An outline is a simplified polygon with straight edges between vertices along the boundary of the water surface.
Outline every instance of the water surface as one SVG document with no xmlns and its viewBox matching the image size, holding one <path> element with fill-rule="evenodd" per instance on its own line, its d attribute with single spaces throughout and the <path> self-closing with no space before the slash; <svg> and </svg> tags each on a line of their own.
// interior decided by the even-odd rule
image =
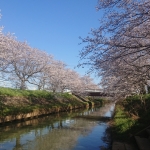
<svg viewBox="0 0 150 150">
<path fill-rule="evenodd" d="M 98 120 L 82 118 L 76 118 L 76 116 L 104 116 L 111 117 L 113 111 L 114 105 L 108 104 L 104 106 L 99 108 L 94 108 L 83 110 L 77 110 L 74 112 L 68 112 L 55 114 L 34 119 L 18 123 L 13 123 L 3 127 L 0 127 L 0 150 L 99 150 L 105 147 L 105 148 L 109 147 L 109 143 L 106 138 L 106 131 L 108 127 L 108 123 Z"/>
</svg>

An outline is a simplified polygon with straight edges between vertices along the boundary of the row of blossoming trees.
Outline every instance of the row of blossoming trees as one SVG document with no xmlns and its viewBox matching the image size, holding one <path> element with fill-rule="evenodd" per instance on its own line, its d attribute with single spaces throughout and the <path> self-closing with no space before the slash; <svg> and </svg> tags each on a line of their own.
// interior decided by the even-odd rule
<svg viewBox="0 0 150 150">
<path fill-rule="evenodd" d="M 91 36 L 85 37 L 87 38 L 82 38 L 83 43 L 87 43 L 80 53 L 81 57 L 84 61 L 84 65 L 85 64 L 91 65 L 92 69 L 96 70 L 98 75 L 102 77 L 101 85 L 108 91 L 106 92 L 111 92 L 118 96 L 124 97 L 134 93 L 138 94 L 147 92 L 145 87 L 149 84 L 150 76 L 150 0 L 98 0 L 98 4 L 97 9 L 105 13 L 101 21 L 100 19 L 100 27 L 97 29 L 91 29 Z"/>
<path fill-rule="evenodd" d="M 13 35 L 9 34 L 4 34 L 1 28 L 0 37 L 0 73 L 1 85 L 3 86 L 4 83 L 9 83 L 9 86 L 17 88 L 22 89 L 22 90 L 30 88 L 30 86 L 34 86 L 36 89 L 43 90 L 50 90 L 54 92 L 58 91 L 62 92 L 66 89 L 72 90 L 72 91 L 80 93 L 83 93 L 85 89 L 89 89 L 97 87 L 93 82 L 93 80 L 88 76 L 82 76 L 82 77 L 76 72 L 66 67 L 66 66 L 63 62 L 56 60 L 50 55 L 45 52 L 35 48 L 30 47 L 26 42 L 21 42 L 16 39 Z"/>
</svg>

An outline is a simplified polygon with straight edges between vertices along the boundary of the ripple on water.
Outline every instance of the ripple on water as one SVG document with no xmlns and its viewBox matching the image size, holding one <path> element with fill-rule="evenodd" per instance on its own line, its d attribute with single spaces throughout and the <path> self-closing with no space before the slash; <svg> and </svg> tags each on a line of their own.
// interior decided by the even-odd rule
<svg viewBox="0 0 150 150">
<path fill-rule="evenodd" d="M 0 127 L 0 133 L 1 131 L 0 140 L 0 150 L 56 150 L 98 150 L 103 146 L 107 146 L 108 144 L 107 142 L 103 140 L 104 135 L 105 137 L 105 132 L 108 126 L 108 124 L 104 122 L 100 121 L 80 118 L 72 118 L 75 116 L 80 114 L 83 115 L 98 115 L 100 116 L 111 115 L 110 111 L 114 110 L 113 109 L 112 105 L 108 105 L 103 107 L 90 110 L 83 110 L 83 112 L 67 113 L 69 112 L 47 116 L 30 120 L 29 119 L 27 123 L 25 122 L 20 125 L 14 123 L 8 127 Z"/>
</svg>

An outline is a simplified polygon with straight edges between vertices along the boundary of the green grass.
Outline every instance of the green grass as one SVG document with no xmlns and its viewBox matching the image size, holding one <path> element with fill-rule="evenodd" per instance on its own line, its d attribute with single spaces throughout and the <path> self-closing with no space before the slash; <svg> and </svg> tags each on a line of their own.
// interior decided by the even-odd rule
<svg viewBox="0 0 150 150">
<path fill-rule="evenodd" d="M 132 128 L 131 127 L 135 125 L 136 120 L 133 119 L 128 116 L 120 105 L 117 105 L 115 111 L 114 119 L 113 121 L 114 127 L 114 131 L 115 139 L 124 140 L 128 138 L 130 131 L 128 131 Z"/>
<path fill-rule="evenodd" d="M 41 90 L 21 90 L 17 89 L 5 88 L 1 87 L 0 90 L 0 96 L 16 97 L 20 97 L 33 98 L 43 98 L 47 100 L 51 100 L 56 98 L 54 97 L 63 98 L 61 99 L 66 99 L 74 101 L 78 100 L 74 97 L 74 96 L 68 93 L 55 93 L 47 91 Z"/>
<path fill-rule="evenodd" d="M 87 98 L 95 104 L 98 105 L 103 105 L 109 102 L 110 102 L 110 101 L 103 98 L 97 98 L 89 97 Z"/>
<path fill-rule="evenodd" d="M 2 111 L 0 111 L 0 115 L 2 116 L 15 115 L 24 114 L 28 113 L 33 112 L 34 109 L 39 108 L 38 106 L 30 106 L 20 107 L 16 107 L 12 106 L 14 107 L 9 106 L 5 106 L 7 107 L 4 107 Z"/>
<path fill-rule="evenodd" d="M 113 122 L 113 131 L 114 139 L 119 140 L 128 141 L 130 136 L 130 135 L 134 135 L 138 132 L 150 125 L 150 94 L 146 94 L 148 95 L 142 95 L 142 99 L 141 101 L 141 96 L 135 96 L 129 97 L 123 101 L 116 104 L 116 107 Z"/>
<path fill-rule="evenodd" d="M 79 101 L 77 97 L 68 93 L 54 93 L 46 91 L 32 90 L 23 90 L 7 88 L 0 88 L 0 116 L 14 115 L 19 114 L 23 114 L 31 112 L 33 112 L 35 108 L 36 109 L 59 108 L 73 108 L 76 106 L 80 107 L 84 107 L 87 105 L 83 102 Z M 8 99 L 15 101 L 16 96 L 18 100 L 19 97 L 23 102 L 23 98 L 25 98 L 30 102 L 25 104 L 23 103 L 16 105 L 7 105 L 2 102 L 8 97 L 10 98 Z M 41 101 L 42 99 L 42 103 L 40 103 Z"/>
<path fill-rule="evenodd" d="M 9 88 L 5 88 L 1 87 L 0 90 L 0 96 L 11 96 L 9 97 L 18 96 L 23 96 L 21 92 L 21 90 L 13 89 Z"/>
<path fill-rule="evenodd" d="M 6 88 L 2 88 L 1 86 L 0 91 L 0 96 L 4 96 L 15 97 L 28 97 L 26 98 L 30 97 L 33 98 L 31 97 L 40 98 L 44 98 L 48 100 L 54 98 L 54 94 L 50 92 L 46 91 L 34 90 L 22 90 L 16 89 Z"/>
<path fill-rule="evenodd" d="M 72 99 L 73 97 L 71 94 L 67 93 L 60 93 L 60 95 L 64 98 L 68 99 Z"/>
<path fill-rule="evenodd" d="M 83 108 L 88 107 L 94 103 L 96 105 L 101 105 L 103 104 L 105 100 L 101 99 L 97 99 L 89 100 L 89 102 L 83 102 L 82 100 L 75 96 L 71 94 L 67 93 L 53 93 L 48 91 L 34 90 L 22 90 L 9 88 L 5 88 L 1 87 L 0 90 L 0 117 L 2 116 L 15 115 L 20 114 L 24 114 L 32 112 L 36 109 L 54 109 L 52 108 L 61 109 L 59 108 L 66 110 L 74 108 L 81 107 Z M 10 100 L 9 103 L 12 99 L 12 103 L 11 104 L 7 103 L 2 103 L 6 100 Z M 20 103 L 19 101 L 20 99 Z"/>
</svg>

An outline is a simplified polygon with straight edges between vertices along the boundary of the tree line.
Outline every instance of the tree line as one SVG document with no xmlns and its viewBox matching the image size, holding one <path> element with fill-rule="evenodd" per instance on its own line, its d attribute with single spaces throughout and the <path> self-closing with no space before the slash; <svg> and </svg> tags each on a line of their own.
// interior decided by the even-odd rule
<svg viewBox="0 0 150 150">
<path fill-rule="evenodd" d="M 150 0 L 98 0 L 97 9 L 98 11 L 102 11 L 103 15 L 102 19 L 100 20 L 100 24 L 99 28 L 91 30 L 90 35 L 85 38 L 81 38 L 82 42 L 87 45 L 80 51 L 81 61 L 81 66 L 83 62 L 83 64 L 90 65 L 92 69 L 96 71 L 97 75 L 101 77 L 101 85 L 107 92 L 111 92 L 118 97 L 126 97 L 127 95 L 138 94 L 142 94 L 148 91 L 146 87 L 149 86 L 150 74 Z"/>
<path fill-rule="evenodd" d="M 0 79 L 1 85 L 3 85 L 7 82 L 10 86 L 14 88 L 23 90 L 28 89 L 32 86 L 39 90 L 47 90 L 55 92 L 62 92 L 66 89 L 68 89 L 75 92 L 82 93 L 86 90 L 84 89 L 89 89 L 97 87 L 98 86 L 94 83 L 92 78 L 88 75 L 81 76 L 75 71 L 67 67 L 67 66 L 64 62 L 57 60 L 55 60 L 53 56 L 43 51 L 36 48 L 34 48 L 28 45 L 27 42 L 22 42 L 17 40 L 17 39 L 14 35 L 10 33 L 6 34 L 3 33 L 3 29 L 1 26 L 0 31 Z"/>
</svg>

